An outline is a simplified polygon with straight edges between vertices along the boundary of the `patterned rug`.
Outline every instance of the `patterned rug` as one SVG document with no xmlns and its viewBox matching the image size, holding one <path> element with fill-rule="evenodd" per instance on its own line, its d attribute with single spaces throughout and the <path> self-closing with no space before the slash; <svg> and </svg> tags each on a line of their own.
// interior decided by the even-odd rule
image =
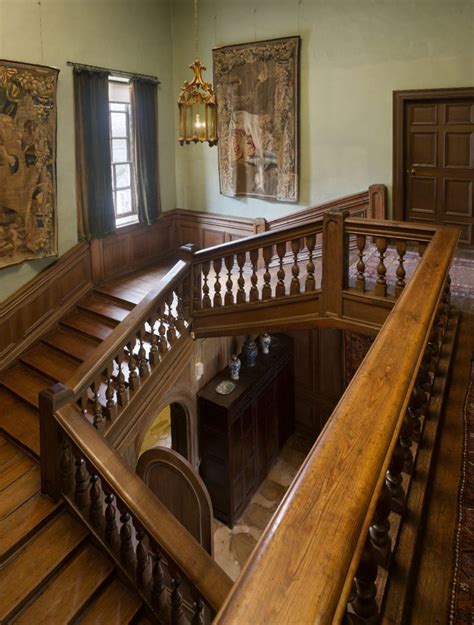
<svg viewBox="0 0 474 625">
<path fill-rule="evenodd" d="M 458 505 L 458 521 L 455 539 L 455 560 L 451 596 L 450 616 L 449 625 L 472 625 L 474 621 L 474 352 L 471 359 L 471 376 L 466 395 L 464 406 L 464 431 L 463 454 Z"/>
</svg>

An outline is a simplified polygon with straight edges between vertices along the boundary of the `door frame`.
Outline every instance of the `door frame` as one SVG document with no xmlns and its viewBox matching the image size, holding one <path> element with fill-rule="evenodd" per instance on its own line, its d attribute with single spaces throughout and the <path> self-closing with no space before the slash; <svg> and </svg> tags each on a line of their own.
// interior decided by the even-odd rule
<svg viewBox="0 0 474 625">
<path fill-rule="evenodd" d="M 405 139 L 406 104 L 417 101 L 426 102 L 442 99 L 457 99 L 474 98 L 474 87 L 465 87 L 461 88 L 449 88 L 402 90 L 393 92 L 393 169 L 392 192 L 393 219 L 400 221 L 406 220 L 404 213 L 405 197 L 405 173 L 404 169 Z"/>
</svg>

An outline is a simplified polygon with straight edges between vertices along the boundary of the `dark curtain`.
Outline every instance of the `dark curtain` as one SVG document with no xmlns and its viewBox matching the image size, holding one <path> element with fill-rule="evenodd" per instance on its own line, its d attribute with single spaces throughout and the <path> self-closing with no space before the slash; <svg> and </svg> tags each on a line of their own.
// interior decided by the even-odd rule
<svg viewBox="0 0 474 625">
<path fill-rule="evenodd" d="M 148 225 L 157 221 L 161 211 L 161 206 L 158 188 L 158 156 L 157 133 L 157 84 L 151 81 L 137 78 L 132 80 L 131 103 L 133 126 L 132 130 L 135 167 L 136 171 L 136 197 L 139 222 Z"/>
<path fill-rule="evenodd" d="M 77 185 L 78 217 L 79 235 L 81 239 L 101 238 L 116 231 L 112 189 L 110 142 L 110 129 L 108 83 L 108 74 L 104 72 L 92 72 L 75 68 L 74 78 Z"/>
</svg>

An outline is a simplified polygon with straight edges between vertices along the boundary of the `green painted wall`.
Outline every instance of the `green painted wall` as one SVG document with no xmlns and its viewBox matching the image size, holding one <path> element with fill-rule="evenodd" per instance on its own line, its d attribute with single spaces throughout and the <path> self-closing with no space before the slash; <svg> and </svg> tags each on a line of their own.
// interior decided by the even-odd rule
<svg viewBox="0 0 474 625">
<path fill-rule="evenodd" d="M 173 127 L 174 101 L 172 94 L 172 55 L 169 1 L 165 0 L 40 0 L 0 0 L 0 58 L 55 66 L 60 69 L 58 88 L 58 138 L 57 160 L 59 253 L 63 254 L 77 242 L 72 69 L 65 64 L 69 60 L 89 64 L 158 75 L 162 83 L 159 92 L 160 168 L 162 203 L 165 208 L 172 208 L 176 205 L 174 174 L 174 131 Z M 0 302 L 53 261 L 47 259 L 42 261 L 26 262 L 0 271 Z"/>
<path fill-rule="evenodd" d="M 217 168 L 217 149 L 204 146 L 176 147 L 177 205 L 184 208 L 247 216 L 276 217 L 299 208 L 365 189 L 374 182 L 392 185 L 392 90 L 405 89 L 468 86 L 474 85 L 474 2 L 463 0 L 199 0 L 200 55 L 208 69 L 207 76 L 212 76 L 212 47 L 298 34 L 302 36 L 301 73 L 301 134 L 300 205 L 263 202 L 255 199 L 233 199 L 219 195 Z M 192 0 L 174 0 L 172 4 L 175 80 L 175 93 L 188 74 L 187 67 L 194 58 L 192 28 Z"/>
</svg>

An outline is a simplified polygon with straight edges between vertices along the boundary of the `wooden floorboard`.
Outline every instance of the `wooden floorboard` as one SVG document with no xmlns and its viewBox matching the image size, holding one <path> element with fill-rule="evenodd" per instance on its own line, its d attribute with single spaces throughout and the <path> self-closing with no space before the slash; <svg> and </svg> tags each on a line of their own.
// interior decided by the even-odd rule
<svg viewBox="0 0 474 625">
<path fill-rule="evenodd" d="M 462 314 L 453 369 L 441 433 L 440 442 L 426 514 L 426 523 L 420 548 L 420 559 L 412 597 L 412 606 L 407 625 L 445 625 L 448 621 L 449 597 L 451 574 L 453 562 L 453 542 L 456 526 L 457 503 L 462 453 L 463 427 L 463 404 L 470 372 L 470 361 L 474 335 L 474 317 L 471 311 Z"/>
</svg>

